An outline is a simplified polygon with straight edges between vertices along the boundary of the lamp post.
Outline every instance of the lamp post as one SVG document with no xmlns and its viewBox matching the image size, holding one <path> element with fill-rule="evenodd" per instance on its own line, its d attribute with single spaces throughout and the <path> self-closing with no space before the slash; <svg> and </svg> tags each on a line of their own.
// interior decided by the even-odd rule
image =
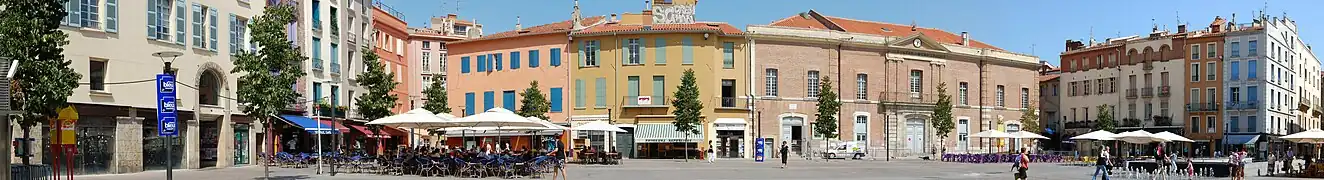
<svg viewBox="0 0 1324 180">
<path fill-rule="evenodd" d="M 174 51 L 160 51 L 162 52 L 153 53 L 152 56 L 160 58 L 163 63 L 162 73 L 172 77 L 172 79 L 175 75 L 175 72 L 172 66 L 172 62 L 175 61 L 178 57 L 183 55 L 183 53 Z M 173 180 L 173 159 L 172 157 L 173 153 L 172 146 L 173 136 L 164 136 L 165 140 L 166 158 L 167 167 L 166 170 L 166 180 Z"/>
<path fill-rule="evenodd" d="M 332 101 L 330 109 L 330 117 L 332 124 L 332 128 L 338 131 L 338 128 L 334 125 L 343 123 L 337 120 L 336 115 L 336 110 L 339 106 L 339 94 L 340 88 L 334 88 L 332 94 L 330 97 Z M 334 135 L 335 139 L 331 142 L 332 146 L 336 148 L 336 157 L 343 156 L 345 155 L 342 147 L 340 142 L 343 141 L 343 137 L 342 132 L 338 132 Z M 336 176 L 336 166 L 337 161 L 333 158 L 331 162 L 329 176 Z M 331 81 L 327 84 L 333 84 L 337 87 L 341 86 L 341 81 Z"/>
</svg>

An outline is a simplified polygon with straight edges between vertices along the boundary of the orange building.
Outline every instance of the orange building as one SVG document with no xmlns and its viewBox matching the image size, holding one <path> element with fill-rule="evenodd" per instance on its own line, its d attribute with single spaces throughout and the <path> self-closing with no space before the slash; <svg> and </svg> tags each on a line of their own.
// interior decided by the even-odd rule
<svg viewBox="0 0 1324 180">
<path fill-rule="evenodd" d="M 405 56 L 409 54 L 407 46 L 408 42 L 407 24 L 399 17 L 404 15 L 387 7 L 374 6 L 372 14 L 373 24 L 374 52 L 378 55 L 381 62 L 385 64 L 384 71 L 394 74 L 395 82 L 401 82 L 390 93 L 397 96 L 397 101 L 396 106 L 392 108 L 392 112 L 397 113 L 403 113 L 410 110 L 414 107 L 413 101 L 419 98 L 410 96 L 409 91 L 411 84 L 402 82 L 414 82 L 413 78 L 409 75 L 410 64 Z"/>
</svg>

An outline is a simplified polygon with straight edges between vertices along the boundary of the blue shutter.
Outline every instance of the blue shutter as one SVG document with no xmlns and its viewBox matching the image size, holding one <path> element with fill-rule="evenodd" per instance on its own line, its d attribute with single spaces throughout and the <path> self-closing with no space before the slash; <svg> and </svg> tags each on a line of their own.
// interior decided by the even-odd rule
<svg viewBox="0 0 1324 180">
<path fill-rule="evenodd" d="M 64 4 L 67 14 L 62 21 L 63 25 L 75 26 L 76 27 L 80 26 L 81 19 L 79 18 L 80 4 L 79 0 L 67 0 Z"/>
<path fill-rule="evenodd" d="M 646 64 L 648 63 L 646 53 L 648 49 L 648 46 L 646 42 L 646 38 L 640 38 L 639 41 L 639 46 L 640 48 L 638 58 L 640 58 L 640 64 Z"/>
<path fill-rule="evenodd" d="M 684 37 L 686 38 L 683 38 L 682 51 L 682 64 L 693 64 L 692 39 L 688 37 Z"/>
<path fill-rule="evenodd" d="M 105 15 L 105 31 L 107 32 L 118 33 L 118 9 L 117 0 L 106 0 Z"/>
<path fill-rule="evenodd" d="M 576 108 L 581 108 L 585 107 L 586 102 L 585 101 L 585 82 L 581 79 L 575 79 L 574 90 L 573 88 L 574 98 L 574 103 Z"/>
<path fill-rule="evenodd" d="M 595 79 L 595 107 L 606 107 L 606 86 L 607 86 L 605 78 L 600 77 Z"/>
<path fill-rule="evenodd" d="M 218 42 L 218 14 L 216 9 L 210 8 L 208 12 L 209 28 L 208 26 L 209 34 L 209 38 L 208 49 L 214 52 L 217 51 L 219 43 Z"/>
<path fill-rule="evenodd" d="M 483 99 L 484 104 L 484 108 L 481 110 L 485 111 L 494 108 L 494 101 L 495 97 L 493 91 L 487 91 L 483 93 L 484 97 L 484 101 Z"/>
<path fill-rule="evenodd" d="M 514 70 L 519 68 L 521 63 L 520 60 L 520 52 L 516 51 L 518 52 L 510 52 L 510 56 L 511 58 L 509 63 L 510 65 L 510 69 Z"/>
<path fill-rule="evenodd" d="M 229 50 L 231 54 L 237 53 L 242 46 L 239 46 L 239 40 L 238 36 L 242 35 L 242 32 L 238 31 L 239 26 L 236 15 L 230 12 L 229 17 L 229 37 L 230 35 Z"/>
<path fill-rule="evenodd" d="M 561 48 L 552 48 L 549 53 L 549 59 L 551 66 L 558 67 L 561 65 L 562 56 Z"/>
<path fill-rule="evenodd" d="M 549 90 L 550 102 L 550 112 L 561 112 L 563 111 L 562 92 L 562 88 L 552 88 Z"/>
<path fill-rule="evenodd" d="M 503 99 L 503 107 L 509 110 L 513 110 L 517 109 L 516 107 L 515 100 L 516 98 L 515 91 L 504 91 L 502 101 Z"/>
<path fill-rule="evenodd" d="M 175 25 L 176 31 L 176 38 L 175 42 L 178 44 L 185 44 L 186 37 L 185 36 L 186 25 L 185 24 L 185 5 L 184 0 L 176 0 L 175 7 L 175 12 L 176 18 Z"/>
<path fill-rule="evenodd" d="M 159 20 L 159 16 L 157 10 L 157 5 L 159 0 L 148 0 L 147 11 L 147 28 L 146 30 L 148 39 L 159 39 L 157 35 L 157 28 Z"/>
<path fill-rule="evenodd" d="M 469 73 L 470 71 L 470 57 L 466 57 L 468 56 L 464 57 L 461 57 L 461 73 Z"/>
<path fill-rule="evenodd" d="M 587 47 L 585 42 L 584 41 L 580 41 L 578 47 L 578 51 L 577 56 L 579 63 L 579 67 L 581 67 L 581 68 L 586 66 L 585 55 L 585 48 Z"/>
<path fill-rule="evenodd" d="M 486 70 L 486 55 L 478 55 L 477 58 L 477 68 L 476 66 L 477 72 L 485 72 Z"/>
<path fill-rule="evenodd" d="M 495 53 L 497 54 L 493 54 L 495 61 L 494 60 L 494 65 L 495 69 L 499 71 L 503 69 L 502 58 L 503 60 L 503 55 L 500 53 Z"/>
<path fill-rule="evenodd" d="M 666 54 L 666 39 L 664 38 L 657 38 L 655 42 L 655 60 L 656 64 L 664 65 L 667 63 Z"/>
<path fill-rule="evenodd" d="M 621 40 L 617 40 L 619 56 L 618 56 L 620 60 L 620 65 L 624 65 L 629 64 L 628 48 L 629 48 L 627 44 L 628 43 L 628 39 L 627 39 L 623 41 Z M 604 59 L 600 57 L 599 57 L 599 59 Z"/>
<path fill-rule="evenodd" d="M 203 36 L 204 32 L 203 19 L 205 15 L 202 9 L 202 5 L 197 3 L 193 3 L 191 7 L 192 7 L 191 11 L 193 16 L 192 21 L 192 26 L 193 30 L 192 37 L 193 43 L 192 45 L 196 47 L 204 47 L 204 42 Z"/>
<path fill-rule="evenodd" d="M 536 50 L 528 50 L 528 68 L 538 68 L 538 50 L 534 49 Z"/>
<path fill-rule="evenodd" d="M 465 93 L 465 115 L 474 115 L 475 110 L 475 102 L 474 97 L 475 99 L 475 93 L 471 92 L 467 93 Z"/>
</svg>

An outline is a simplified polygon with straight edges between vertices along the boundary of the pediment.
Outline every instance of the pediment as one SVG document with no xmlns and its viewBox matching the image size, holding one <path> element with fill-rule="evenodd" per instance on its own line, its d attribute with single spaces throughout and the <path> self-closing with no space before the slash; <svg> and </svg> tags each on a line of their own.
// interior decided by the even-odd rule
<svg viewBox="0 0 1324 180">
<path fill-rule="evenodd" d="M 938 42 L 927 36 L 922 33 L 916 33 L 909 36 L 903 37 L 893 41 L 889 45 L 893 47 L 924 50 L 948 52 L 949 50 Z"/>
</svg>

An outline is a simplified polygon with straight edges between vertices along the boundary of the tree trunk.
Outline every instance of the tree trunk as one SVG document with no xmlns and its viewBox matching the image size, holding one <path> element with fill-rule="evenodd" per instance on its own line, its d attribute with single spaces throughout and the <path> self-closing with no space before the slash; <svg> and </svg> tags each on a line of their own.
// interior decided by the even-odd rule
<svg viewBox="0 0 1324 180">
<path fill-rule="evenodd" d="M 684 152 L 685 152 L 684 159 L 685 162 L 688 162 L 689 156 L 688 142 L 687 144 L 686 142 L 686 148 Z M 687 131 L 685 134 L 685 140 L 688 141 L 688 137 L 689 133 Z"/>
<path fill-rule="evenodd" d="M 263 163 L 264 180 L 270 179 L 270 172 L 269 167 L 273 160 L 274 156 L 275 147 L 276 143 L 271 141 L 273 141 L 272 137 L 275 136 L 270 123 L 270 119 L 264 118 L 258 119 L 263 122 L 264 128 L 264 142 L 268 143 L 268 145 L 264 145 L 263 149 L 267 149 L 260 155 L 266 158 Z"/>
</svg>

